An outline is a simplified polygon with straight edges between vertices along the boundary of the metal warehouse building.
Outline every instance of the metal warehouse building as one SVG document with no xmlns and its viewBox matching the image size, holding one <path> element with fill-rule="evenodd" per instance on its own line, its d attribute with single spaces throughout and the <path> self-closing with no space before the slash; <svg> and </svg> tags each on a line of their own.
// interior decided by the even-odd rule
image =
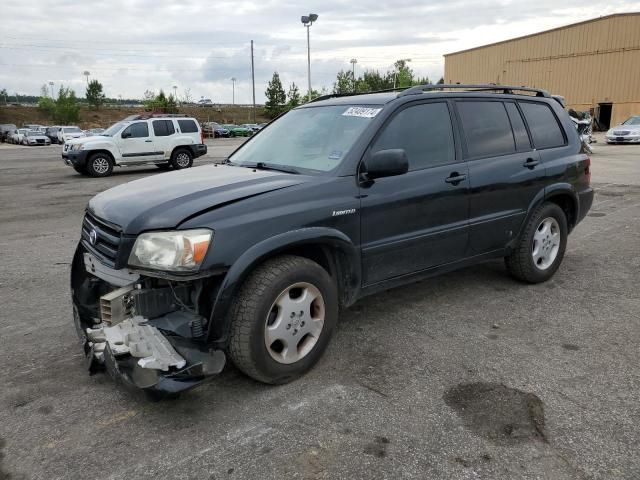
<svg viewBox="0 0 640 480">
<path fill-rule="evenodd" d="M 595 116 L 604 128 L 622 122 L 631 115 L 640 113 L 640 13 L 627 13 L 606 16 L 538 33 L 445 55 L 445 79 L 447 83 L 492 83 L 543 88 L 551 93 L 564 96 L 568 107 L 581 111 L 592 109 Z"/>
</svg>

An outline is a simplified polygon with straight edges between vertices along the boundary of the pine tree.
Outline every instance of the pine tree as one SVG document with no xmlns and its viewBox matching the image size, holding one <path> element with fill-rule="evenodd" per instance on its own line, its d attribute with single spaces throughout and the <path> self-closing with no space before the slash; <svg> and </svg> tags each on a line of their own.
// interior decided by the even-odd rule
<svg viewBox="0 0 640 480">
<path fill-rule="evenodd" d="M 278 73 L 274 72 L 273 76 L 265 92 L 266 99 L 265 106 L 265 112 L 268 117 L 272 118 L 276 117 L 285 110 L 286 96 Z"/>
<path fill-rule="evenodd" d="M 293 81 L 289 88 L 288 95 L 287 93 L 288 99 L 288 104 L 287 104 L 290 109 L 299 106 L 301 103 L 301 97 L 298 86 Z"/>
<path fill-rule="evenodd" d="M 103 87 L 101 83 L 97 80 L 91 80 L 88 85 L 86 91 L 86 99 L 89 104 L 96 109 L 99 109 L 105 101 L 105 95 L 103 92 Z"/>
</svg>

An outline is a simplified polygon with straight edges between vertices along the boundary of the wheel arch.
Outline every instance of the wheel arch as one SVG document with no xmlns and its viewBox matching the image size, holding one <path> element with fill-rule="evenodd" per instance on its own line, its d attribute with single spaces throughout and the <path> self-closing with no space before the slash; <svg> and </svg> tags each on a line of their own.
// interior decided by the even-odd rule
<svg viewBox="0 0 640 480">
<path fill-rule="evenodd" d="M 349 238 L 343 232 L 325 227 L 310 227 L 271 237 L 253 246 L 235 261 L 226 274 L 218 291 L 210 317 L 210 327 L 208 333 L 208 340 L 226 343 L 228 337 L 229 327 L 228 309 L 234 296 L 246 278 L 257 266 L 274 257 L 286 254 L 295 255 L 310 259 L 323 267 L 336 282 L 341 306 L 347 306 L 353 303 L 357 297 L 361 282 L 360 261 L 359 251 Z"/>
<path fill-rule="evenodd" d="M 90 150 L 87 153 L 87 161 L 93 156 L 97 154 L 105 154 L 111 158 L 115 165 L 115 157 L 113 153 L 109 150 L 104 148 L 98 148 L 100 149 Z"/>
</svg>

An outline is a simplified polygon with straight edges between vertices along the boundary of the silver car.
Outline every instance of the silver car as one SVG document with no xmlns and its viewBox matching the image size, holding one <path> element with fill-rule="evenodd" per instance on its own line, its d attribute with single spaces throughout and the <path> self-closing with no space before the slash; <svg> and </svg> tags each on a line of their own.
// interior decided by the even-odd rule
<svg viewBox="0 0 640 480">
<path fill-rule="evenodd" d="M 51 140 L 45 135 L 41 132 L 36 130 L 27 130 L 24 134 L 22 140 L 22 144 L 27 146 L 42 145 L 51 145 Z"/>
<path fill-rule="evenodd" d="M 631 117 L 621 124 L 614 127 L 607 131 L 606 136 L 606 142 L 610 144 L 615 143 L 640 143 L 640 115 L 636 115 Z"/>
</svg>

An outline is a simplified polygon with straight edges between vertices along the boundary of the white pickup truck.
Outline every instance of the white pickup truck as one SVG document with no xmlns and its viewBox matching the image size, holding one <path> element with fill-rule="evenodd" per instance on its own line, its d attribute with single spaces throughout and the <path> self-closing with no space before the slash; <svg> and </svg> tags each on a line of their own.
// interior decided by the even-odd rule
<svg viewBox="0 0 640 480">
<path fill-rule="evenodd" d="M 154 164 L 160 168 L 166 169 L 170 168 L 179 169 L 192 167 L 194 158 L 206 154 L 207 150 L 199 123 L 193 118 L 183 115 L 155 115 L 134 115 L 113 125 L 100 135 L 74 139 L 64 144 L 62 154 L 64 162 L 80 173 L 96 177 L 104 177 L 111 174 L 114 166 L 126 166 L 148 164 Z"/>
</svg>

